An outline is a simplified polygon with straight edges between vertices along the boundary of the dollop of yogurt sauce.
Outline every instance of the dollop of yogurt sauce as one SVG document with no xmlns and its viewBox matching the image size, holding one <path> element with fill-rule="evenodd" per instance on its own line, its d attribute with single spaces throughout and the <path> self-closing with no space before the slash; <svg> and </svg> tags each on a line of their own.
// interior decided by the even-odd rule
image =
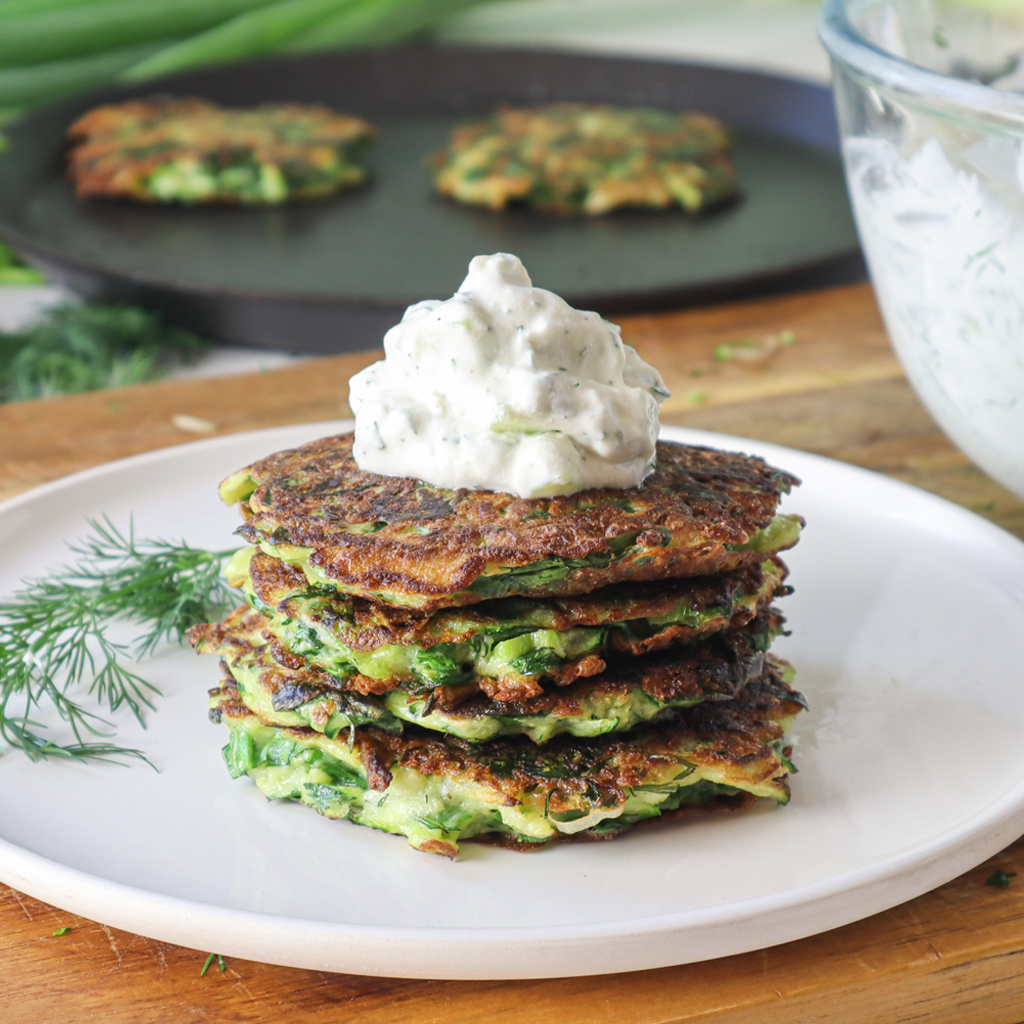
<svg viewBox="0 0 1024 1024">
<path fill-rule="evenodd" d="M 472 259 L 467 277 L 452 299 L 422 301 L 408 308 L 401 322 L 384 335 L 385 357 L 350 380 L 350 404 L 356 416 L 354 457 L 361 469 L 385 475 L 414 477 L 441 487 L 500 491 L 526 498 L 566 495 L 588 488 L 627 488 L 639 486 L 654 469 L 659 404 L 670 396 L 658 372 L 621 341 L 620 329 L 593 312 L 576 310 L 554 293 L 534 286 L 519 258 L 501 253 Z"/>
</svg>

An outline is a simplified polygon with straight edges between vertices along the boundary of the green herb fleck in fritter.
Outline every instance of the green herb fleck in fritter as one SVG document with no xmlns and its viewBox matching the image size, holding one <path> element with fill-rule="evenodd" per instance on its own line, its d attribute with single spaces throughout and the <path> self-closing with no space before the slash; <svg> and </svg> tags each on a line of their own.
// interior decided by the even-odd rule
<svg viewBox="0 0 1024 1024">
<path fill-rule="evenodd" d="M 505 107 L 491 116 L 454 129 L 448 147 L 431 157 L 437 191 L 462 202 L 500 210 L 516 202 L 554 213 L 603 214 L 622 207 L 679 207 L 692 213 L 723 204 L 737 195 L 735 170 L 728 154 L 731 143 L 730 132 L 716 119 L 700 113 L 568 103 L 556 103 L 527 108 Z"/>
<path fill-rule="evenodd" d="M 743 808 L 762 796 L 785 804 L 789 797 L 783 746 L 784 731 L 803 705 L 778 677 L 751 684 L 734 700 L 704 703 L 684 710 L 672 722 L 639 728 L 625 737 L 558 737 L 542 748 L 523 736 L 477 744 L 411 729 L 397 735 L 366 726 L 333 739 L 310 729 L 267 726 L 242 703 L 232 681 L 212 693 L 211 717 L 230 730 L 224 757 L 232 777 L 249 776 L 268 798 L 298 800 L 323 814 L 406 836 L 416 849 L 454 857 L 461 839 L 485 838 L 518 848 L 555 839 L 598 839 L 612 837 L 641 822 L 667 813 L 709 806 Z"/>
<path fill-rule="evenodd" d="M 540 597 L 589 593 L 613 584 L 705 575 L 756 564 L 798 542 L 802 519 L 774 513 L 781 496 L 797 479 L 753 456 L 658 441 L 656 471 L 637 489 L 588 489 L 563 497 L 523 499 L 498 492 L 443 489 L 411 478 L 383 476 L 361 470 L 352 456 L 352 434 L 326 438 L 263 458 L 223 480 L 219 491 L 225 503 L 239 502 L 244 521 L 238 532 L 269 555 L 299 566 L 312 584 L 378 601 L 426 611 L 514 596 Z"/>
<path fill-rule="evenodd" d="M 269 104 L 250 109 L 222 108 L 199 98 L 154 97 L 97 107 L 70 127 L 69 173 L 80 197 L 123 197 L 145 202 L 270 204 L 323 196 L 363 183 L 366 171 L 352 157 L 376 135 L 373 127 L 360 118 L 313 105 Z"/>
</svg>

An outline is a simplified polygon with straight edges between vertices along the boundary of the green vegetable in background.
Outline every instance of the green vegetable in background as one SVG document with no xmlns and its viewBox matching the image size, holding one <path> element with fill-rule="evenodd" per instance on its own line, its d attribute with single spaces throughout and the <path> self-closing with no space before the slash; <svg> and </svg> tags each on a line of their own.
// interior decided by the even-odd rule
<svg viewBox="0 0 1024 1024">
<path fill-rule="evenodd" d="M 9 247 L 0 242 L 0 284 L 36 284 L 45 281 L 44 276 L 33 268 L 26 266 Z"/>
<path fill-rule="evenodd" d="M 51 310 L 42 320 L 20 331 L 0 334 L 0 401 L 14 401 L 135 384 L 161 376 L 174 360 L 189 360 L 199 354 L 208 343 L 188 330 L 166 325 L 158 313 L 128 305 L 66 305 Z"/>
<path fill-rule="evenodd" d="M 136 81 L 175 70 L 281 52 L 388 45 L 409 40 L 433 29 L 455 12 L 491 0 L 0 0 L 0 111 L 30 105 L 119 78 Z M 1011 15 L 1019 10 L 1021 0 L 959 0 L 960 6 L 974 6 Z M 153 47 L 126 60 L 130 47 Z M 32 70 L 45 62 L 53 73 L 32 74 Z M 579 17 L 586 21 L 587 9 L 582 3 Z M 682 16 L 688 4 L 677 0 Z"/>
<path fill-rule="evenodd" d="M 55 10 L 46 10 L 18 15 L 0 16 L 0 63 L 22 65 L 72 57 L 142 42 L 201 31 L 263 3 L 268 0 L 93 0 L 93 2 Z"/>
<path fill-rule="evenodd" d="M 212 963 L 217 960 L 220 971 L 223 972 L 226 970 L 226 962 L 223 956 L 219 954 L 210 953 L 208 956 L 199 974 L 204 977 Z"/>
<path fill-rule="evenodd" d="M 407 40 L 429 29 L 451 13 L 478 4 L 482 0 L 277 0 L 265 6 L 234 18 L 212 29 L 160 51 L 126 71 L 121 77 L 132 80 L 165 74 L 202 64 L 235 60 L 280 51 L 289 52 L 389 45 Z"/>
<path fill-rule="evenodd" d="M 413 37 L 427 31 L 448 16 L 462 9 L 478 5 L 481 0 L 360 0 L 296 37 L 283 48 L 288 52 L 390 45 Z"/>
<path fill-rule="evenodd" d="M 391 44 L 410 39 L 432 28 L 450 14 L 486 0 L 0 0 L 0 111 L 21 108 L 119 79 L 135 81 L 187 68 L 281 52 Z"/>
<path fill-rule="evenodd" d="M 96 2 L 96 0 L 0 0 L 0 19 L 5 19 L 9 17 L 42 13 L 47 11 L 64 10 L 90 5 Z"/>
<path fill-rule="evenodd" d="M 14 107 L 36 103 L 77 91 L 100 86 L 157 51 L 162 50 L 176 40 L 163 39 L 159 41 L 120 47 L 81 56 L 24 66 L 0 67 L 0 95 L 5 106 Z"/>
<path fill-rule="evenodd" d="M 289 41 L 297 34 L 315 25 L 342 7 L 360 6 L 360 0 L 301 0 L 277 0 L 277 1 L 224 22 L 209 30 L 162 49 L 127 70 L 123 77 L 127 79 L 140 79 L 173 72 L 202 64 L 224 62 L 271 53 Z"/>
</svg>

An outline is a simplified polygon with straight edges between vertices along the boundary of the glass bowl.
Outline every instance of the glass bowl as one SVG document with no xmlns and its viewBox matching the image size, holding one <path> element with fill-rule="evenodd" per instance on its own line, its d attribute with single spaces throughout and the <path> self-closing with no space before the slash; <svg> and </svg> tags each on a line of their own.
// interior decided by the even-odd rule
<svg viewBox="0 0 1024 1024">
<path fill-rule="evenodd" d="M 988 473 L 1024 498 L 1024 2 L 1015 0 L 826 0 L 819 19 L 819 34 L 830 55 L 848 185 L 860 237 L 887 330 L 912 386 L 948 436 Z"/>
</svg>

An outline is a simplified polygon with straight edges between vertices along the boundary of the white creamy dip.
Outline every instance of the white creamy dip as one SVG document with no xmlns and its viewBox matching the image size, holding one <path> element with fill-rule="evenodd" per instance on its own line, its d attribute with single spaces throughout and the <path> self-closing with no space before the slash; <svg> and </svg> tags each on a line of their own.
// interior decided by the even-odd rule
<svg viewBox="0 0 1024 1024">
<path fill-rule="evenodd" d="M 912 386 L 952 440 L 985 470 L 1024 497 L 1024 145 L 1018 139 L 987 136 L 975 139 L 966 132 L 931 138 L 907 152 L 887 139 L 851 136 L 844 142 L 849 184 L 862 241 L 888 331 Z"/>
<path fill-rule="evenodd" d="M 449 300 L 427 300 L 409 307 L 401 321 L 384 338 L 385 357 L 350 380 L 350 403 L 356 418 L 354 457 L 361 469 L 386 475 L 414 477 L 442 487 L 493 490 L 528 497 L 564 495 L 591 487 L 638 487 L 654 467 L 659 405 L 669 395 L 659 374 L 621 341 L 619 328 L 593 312 L 578 311 L 552 292 L 534 287 L 520 260 L 509 253 L 475 257 L 458 292 Z"/>
</svg>

